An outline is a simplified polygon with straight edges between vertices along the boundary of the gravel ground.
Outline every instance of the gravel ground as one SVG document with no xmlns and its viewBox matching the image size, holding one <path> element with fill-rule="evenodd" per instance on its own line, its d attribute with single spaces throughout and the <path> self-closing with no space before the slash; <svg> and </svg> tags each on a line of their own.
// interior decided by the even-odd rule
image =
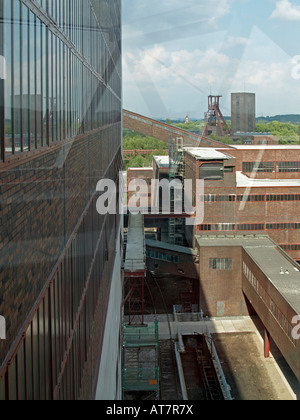
<svg viewBox="0 0 300 420">
<path fill-rule="evenodd" d="M 277 364 L 274 358 L 264 359 L 263 346 L 257 334 L 255 333 L 228 333 L 226 334 L 214 334 L 213 338 L 226 379 L 231 388 L 232 397 L 236 400 L 294 400 L 293 396 L 278 370 Z"/>
</svg>

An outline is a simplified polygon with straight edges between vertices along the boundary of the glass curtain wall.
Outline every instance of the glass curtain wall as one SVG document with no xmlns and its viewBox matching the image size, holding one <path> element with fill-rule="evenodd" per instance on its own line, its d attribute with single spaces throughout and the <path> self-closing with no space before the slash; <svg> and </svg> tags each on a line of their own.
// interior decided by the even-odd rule
<svg viewBox="0 0 300 420">
<path fill-rule="evenodd" d="M 76 145 L 89 144 L 89 177 L 100 172 L 110 179 L 116 179 L 122 167 L 121 142 L 121 69 L 120 24 L 120 0 L 0 0 L 0 54 L 5 60 L 5 77 L 0 78 L 0 142 L 1 148 L 0 167 L 5 174 L 9 161 L 35 151 L 32 161 L 36 159 L 37 150 L 45 151 L 51 145 L 66 142 L 76 136 L 80 136 Z M 72 196 L 66 196 L 63 210 L 70 220 L 72 234 L 64 250 L 47 280 L 41 277 L 41 281 L 47 281 L 33 308 L 27 313 L 24 324 L 19 311 L 16 316 L 22 327 L 18 335 L 0 355 L 0 400 L 47 399 L 79 399 L 86 390 L 93 391 L 93 375 L 97 368 L 98 353 L 94 359 L 93 351 L 98 350 L 93 333 L 93 323 L 98 309 L 100 313 L 107 303 L 116 245 L 119 235 L 117 215 L 99 216 L 96 209 L 96 194 L 92 199 L 88 208 L 81 214 L 77 208 L 72 212 L 67 213 L 72 197 L 81 197 L 83 187 L 79 186 Z M 76 157 L 63 169 L 72 173 L 77 170 L 76 163 L 86 162 L 84 157 L 80 159 Z M 67 192 L 73 188 L 66 176 L 63 185 Z M 98 316 L 99 331 L 104 330 L 104 319 Z M 51 204 L 53 209 L 59 208 L 60 202 Z M 16 171 L 23 165 L 16 164 Z M 47 181 L 52 179 L 50 171 Z"/>
<path fill-rule="evenodd" d="M 110 49 L 109 39 L 117 40 L 120 35 L 119 29 L 112 26 L 115 2 L 106 2 L 111 16 L 105 27 L 100 23 L 90 0 L 38 0 L 24 3 L 20 0 L 0 0 L 1 36 L 1 54 L 5 61 L 6 78 L 1 81 L 1 159 L 4 163 L 10 156 L 47 146 L 52 143 L 66 139 L 120 120 L 121 83 L 119 42 L 114 42 L 114 48 Z"/>
</svg>

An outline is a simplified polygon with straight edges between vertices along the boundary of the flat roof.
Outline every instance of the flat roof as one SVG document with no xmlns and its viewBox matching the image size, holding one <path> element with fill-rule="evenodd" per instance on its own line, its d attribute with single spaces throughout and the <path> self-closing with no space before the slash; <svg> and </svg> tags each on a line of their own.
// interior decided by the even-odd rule
<svg viewBox="0 0 300 420">
<path fill-rule="evenodd" d="M 208 246 L 212 247 L 219 246 L 242 246 L 252 259 L 279 292 L 295 311 L 296 313 L 300 314 L 300 266 L 273 241 L 268 235 L 259 234 L 257 235 L 197 235 L 196 239 L 199 246 Z"/>
<path fill-rule="evenodd" d="M 192 148 L 194 147 L 185 147 L 182 149 L 198 160 L 227 160 L 233 158 L 233 157 L 227 154 L 223 153 L 219 151 L 214 148 L 200 147 Z"/>
<path fill-rule="evenodd" d="M 236 132 L 232 135 L 237 136 L 243 136 L 241 137 L 248 136 L 272 136 L 271 132 Z"/>
<path fill-rule="evenodd" d="M 128 170 L 141 171 L 147 171 L 145 170 L 149 171 L 149 170 L 153 171 L 153 167 L 129 167 Z"/>
<path fill-rule="evenodd" d="M 169 156 L 153 156 L 153 158 L 159 167 L 169 167 Z"/>
<path fill-rule="evenodd" d="M 273 150 L 271 149 L 278 150 L 295 150 L 300 151 L 300 145 L 296 144 L 294 145 L 229 145 L 233 148 L 239 150 L 239 149 L 244 150 L 251 150 L 255 149 L 260 150 L 264 149 L 269 150 Z M 223 150 L 223 148 L 218 148 L 218 150 Z M 226 149 L 225 145 L 224 148 L 225 149 Z"/>
<path fill-rule="evenodd" d="M 255 178 L 250 178 L 238 170 L 236 173 L 236 186 L 239 187 L 295 187 L 300 187 L 300 179 L 273 179 L 265 178 L 261 179 Z"/>
</svg>

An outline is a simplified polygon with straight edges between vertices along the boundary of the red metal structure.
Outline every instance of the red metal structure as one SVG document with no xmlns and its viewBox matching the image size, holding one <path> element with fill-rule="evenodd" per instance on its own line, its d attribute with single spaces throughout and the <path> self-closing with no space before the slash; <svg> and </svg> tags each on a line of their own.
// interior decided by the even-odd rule
<svg viewBox="0 0 300 420">
<path fill-rule="evenodd" d="M 215 127 L 219 127 L 221 135 L 221 136 L 230 135 L 231 135 L 231 132 L 222 113 L 220 109 L 220 98 L 223 96 L 217 96 L 209 95 L 208 98 L 208 110 L 205 114 L 205 119 L 208 126 Z"/>
</svg>

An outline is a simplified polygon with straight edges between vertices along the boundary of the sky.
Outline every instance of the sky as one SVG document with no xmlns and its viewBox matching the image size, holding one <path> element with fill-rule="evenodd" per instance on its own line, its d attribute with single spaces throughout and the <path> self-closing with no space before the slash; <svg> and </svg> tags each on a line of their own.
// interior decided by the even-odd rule
<svg viewBox="0 0 300 420">
<path fill-rule="evenodd" d="M 230 116 L 230 92 L 251 92 L 256 94 L 256 116 L 271 116 L 281 114 L 300 114 L 300 0 L 129 0 L 123 0 L 123 108 L 154 118 L 189 118 L 203 119 L 207 108 L 207 95 L 221 95 L 221 111 L 226 116 Z"/>
</svg>

